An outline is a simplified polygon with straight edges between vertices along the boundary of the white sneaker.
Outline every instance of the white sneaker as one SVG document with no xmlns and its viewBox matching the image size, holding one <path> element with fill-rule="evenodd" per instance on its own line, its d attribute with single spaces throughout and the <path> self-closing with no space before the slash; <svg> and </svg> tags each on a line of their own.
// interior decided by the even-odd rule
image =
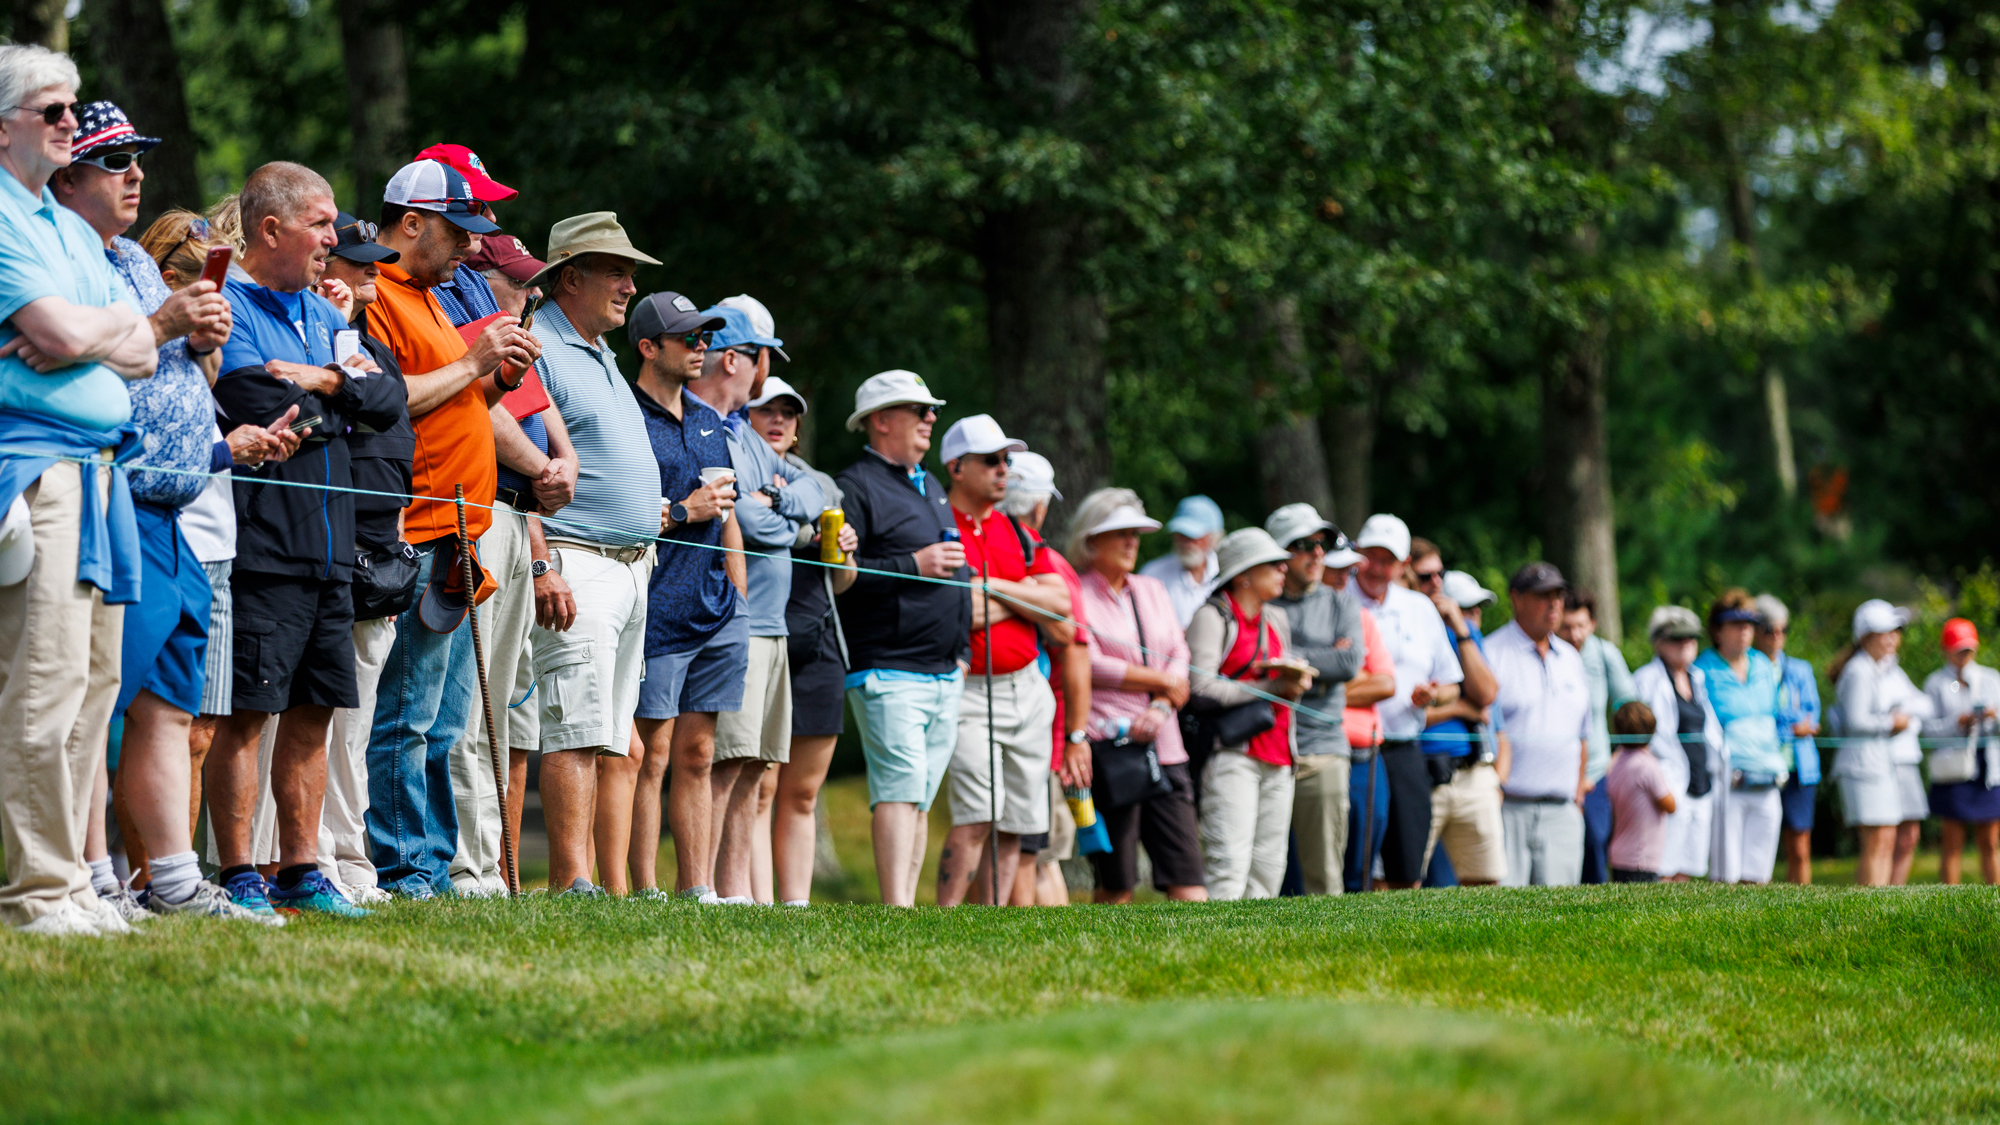
<svg viewBox="0 0 2000 1125">
<path fill-rule="evenodd" d="M 284 918 L 274 915 L 262 916 L 235 903 L 224 889 L 209 881 L 202 880 L 191 897 L 179 904 L 168 904 L 157 894 L 148 896 L 148 907 L 152 912 L 163 915 L 187 915 L 197 917 L 210 917 L 236 921 L 244 921 L 276 927 L 283 926 Z"/>
<path fill-rule="evenodd" d="M 109 895 L 99 894 L 99 901 L 118 913 L 123 920 L 135 927 L 151 920 L 152 914 L 137 899 L 129 889 L 121 886 Z"/>
<path fill-rule="evenodd" d="M 717 904 L 728 905 L 754 905 L 754 900 L 747 896 L 730 896 L 716 899 Z"/>
<path fill-rule="evenodd" d="M 102 936 L 103 932 L 91 916 L 71 902 L 65 902 L 52 911 L 18 928 L 16 932 L 38 936 L 59 937 Z"/>
<path fill-rule="evenodd" d="M 363 906 L 386 903 L 393 901 L 393 896 L 376 886 L 354 886 L 349 888 L 355 901 L 355 905 Z"/>
<path fill-rule="evenodd" d="M 789 900 L 785 901 L 780 905 L 793 908 L 805 908 L 811 905 L 810 900 L 803 899 L 801 900 Z"/>
<path fill-rule="evenodd" d="M 95 899 L 93 906 L 81 909 L 96 925 L 100 934 L 107 936 L 124 936 L 135 932 L 133 927 L 107 899 L 101 897 Z"/>
<path fill-rule="evenodd" d="M 720 898 L 711 891 L 704 891 L 696 899 L 697 904 L 702 905 L 714 905 L 724 903 L 726 900 Z"/>
</svg>

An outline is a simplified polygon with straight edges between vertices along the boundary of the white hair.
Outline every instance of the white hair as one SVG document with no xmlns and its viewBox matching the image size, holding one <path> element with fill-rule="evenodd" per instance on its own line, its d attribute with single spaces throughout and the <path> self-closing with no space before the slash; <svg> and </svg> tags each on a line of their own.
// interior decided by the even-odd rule
<svg viewBox="0 0 2000 1125">
<path fill-rule="evenodd" d="M 1051 493 L 1010 489 L 1004 495 L 997 505 L 1000 511 L 1017 519 L 1025 519 L 1033 516 L 1038 506 L 1051 499 Z"/>
<path fill-rule="evenodd" d="M 51 87 L 65 87 L 75 92 L 81 84 L 78 68 L 69 56 L 35 44 L 10 43 L 0 47 L 0 108 L 20 106 L 24 98 L 36 91 Z"/>
<path fill-rule="evenodd" d="M 1106 487 L 1095 490 L 1083 499 L 1071 519 L 1065 553 L 1073 564 L 1080 569 L 1088 565 L 1086 542 L 1088 530 L 1100 524 L 1116 510 L 1125 507 L 1139 508 L 1143 513 L 1143 503 L 1135 491 L 1126 488 Z"/>
<path fill-rule="evenodd" d="M 1787 627 L 1789 623 L 1789 611 L 1787 606 L 1775 596 L 1767 593 L 1758 595 L 1752 603 L 1767 628 L 1780 629 Z"/>
</svg>

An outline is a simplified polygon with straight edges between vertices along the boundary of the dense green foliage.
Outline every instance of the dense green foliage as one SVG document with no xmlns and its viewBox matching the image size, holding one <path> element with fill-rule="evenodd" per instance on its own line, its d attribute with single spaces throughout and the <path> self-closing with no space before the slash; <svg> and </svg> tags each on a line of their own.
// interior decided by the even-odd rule
<svg viewBox="0 0 2000 1125">
<path fill-rule="evenodd" d="M 1273 1051 L 1217 1076 L 1221 1096 L 1257 1080 L 1352 1083 L 1370 1100 L 1383 1097 L 1351 1064 L 1377 1058 L 1383 1078 L 1431 1077 L 1483 1055 L 1495 1070 L 1490 1096 L 1469 1080 L 1465 1096 L 1514 1114 L 1539 1103 L 1533 1075 L 1573 1066 L 1561 1089 L 1579 1100 L 1546 1109 L 1639 1119 L 1597 1068 L 1634 1066 L 1628 1090 L 1670 1118 L 1716 1105 L 1747 1084 L 1798 1110 L 1882 1121 L 1971 1121 L 2000 1111 L 2000 1082 L 1978 1061 L 1998 1049 L 2000 920 L 1991 888 L 1872 891 L 1686 885 L 1360 896 L 1208 905 L 1008 911 L 816 907 L 806 911 L 553 899 L 396 903 L 355 924 L 312 918 L 279 931 L 172 919 L 129 939 L 59 943 L 0 933 L 0 1102 L 10 1120 L 537 1120 L 641 1110 L 673 1117 L 683 1097 L 714 1097 L 773 1053 L 844 1042 L 843 1054 L 778 1055 L 769 1087 L 738 1082 L 723 1119 L 783 1118 L 830 1073 L 852 1073 L 824 1092 L 838 1106 L 859 1079 L 881 1099 L 936 1099 L 956 1064 L 982 1107 L 998 1097 L 999 1076 L 948 1053 L 971 1040 L 1050 1067 L 1048 1080 L 1086 1100 L 1119 1091 L 1155 1035 L 1180 1040 L 1163 1058 Z M 1372 1011 L 1136 1008 L 1157 1001 L 1368 1000 Z M 1513 1048 L 1497 1043 L 1485 1022 L 1408 1022 L 1392 1009 L 1413 1006 L 1506 1017 Z M 990 1030 L 984 1025 L 1068 1012 L 1106 1017 Z M 1190 1073 L 1157 1076 L 1194 1099 L 1218 1097 Z M 1699 1069 L 1684 1097 L 1659 1092 L 1683 1068 Z M 1327 1060 L 1327 1035 L 1348 1043 L 1348 1068 Z M 870 1048 L 861 1039 L 896 1032 L 934 1033 Z"/>
<path fill-rule="evenodd" d="M 1868 592 L 1910 598 L 1916 573 L 1949 585 L 1988 555 L 2000 497 L 2000 362 L 1996 88 L 2000 74 L 2000 16 L 1965 0 L 1591 4 L 1413 0 L 1097 0 L 1067 47 L 1080 97 L 1057 119 L 992 75 L 971 3 L 934 0 L 469 5 L 387 3 L 408 28 L 411 148 L 442 138 L 468 143 L 525 195 L 500 218 L 536 246 L 556 217 L 611 208 L 666 266 L 640 280 L 707 299 L 749 290 L 773 306 L 796 363 L 785 371 L 819 406 L 808 421 L 816 458 L 837 466 L 856 448 L 835 423 L 858 380 L 889 366 L 920 370 L 963 410 L 994 409 L 1011 428 L 1029 424 L 993 373 L 981 234 L 996 211 L 1036 206 L 1081 216 L 1086 290 L 1102 304 L 1111 476 L 1161 505 L 1195 488 L 1218 496 L 1235 521 L 1261 519 L 1259 428 L 1287 410 L 1318 417 L 1330 451 L 1372 440 L 1372 507 L 1400 512 L 1462 564 L 1504 569 L 1544 548 L 1543 376 L 1582 342 L 1603 352 L 1625 618 L 1736 582 L 1843 609 Z M 209 193 L 219 196 L 259 161 L 295 157 L 352 185 L 336 0 L 188 0 L 171 5 Z M 1279 299 L 1298 302 L 1305 378 L 1274 378 L 1269 313 Z M 1771 373 L 1787 386 L 1798 491 L 1783 487 L 1767 406 Z"/>
</svg>

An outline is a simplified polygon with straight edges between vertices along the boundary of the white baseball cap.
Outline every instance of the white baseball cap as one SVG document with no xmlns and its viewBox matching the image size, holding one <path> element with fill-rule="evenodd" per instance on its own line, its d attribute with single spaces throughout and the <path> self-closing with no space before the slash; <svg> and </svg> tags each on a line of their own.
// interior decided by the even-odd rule
<svg viewBox="0 0 2000 1125">
<path fill-rule="evenodd" d="M 1270 514 L 1264 525 L 1264 530 L 1280 545 L 1286 547 L 1318 531 L 1338 531 L 1334 524 L 1324 519 L 1310 503 L 1297 502 L 1285 505 Z"/>
<path fill-rule="evenodd" d="M 482 215 L 483 203 L 477 199 L 465 178 L 447 164 L 437 160 L 420 160 L 405 165 L 392 175 L 384 190 L 384 202 L 439 213 L 452 224 L 472 234 L 482 235 L 499 231 L 499 226 Z"/>
<path fill-rule="evenodd" d="M 759 344 L 772 347 L 779 357 L 789 362 L 789 357 L 783 349 L 781 340 L 775 336 L 775 321 L 767 307 L 760 301 L 746 294 L 741 294 L 720 300 L 717 305 L 738 309 L 746 314 Z"/>
<path fill-rule="evenodd" d="M 1008 488 L 1013 491 L 1032 493 L 1046 493 L 1056 500 L 1062 500 L 1063 496 L 1057 487 L 1053 466 L 1043 455 L 1029 451 L 1023 451 L 1013 454 L 1008 477 Z"/>
<path fill-rule="evenodd" d="M 808 406 L 804 397 L 782 378 L 772 374 L 765 379 L 764 394 L 746 403 L 746 409 L 763 406 L 778 398 L 789 397 L 797 403 L 801 415 L 807 412 Z"/>
<path fill-rule="evenodd" d="M 1462 609 L 1466 609 L 1491 603 L 1497 602 L 1497 595 L 1492 591 L 1483 587 L 1474 577 L 1464 571 L 1452 570 L 1444 573 L 1441 582 L 1441 591 Z"/>
<path fill-rule="evenodd" d="M 1085 533 L 1085 538 L 1108 532 L 1123 530 L 1158 531 L 1162 525 L 1157 521 L 1147 517 L 1141 508 L 1129 505 L 1117 507 Z"/>
<path fill-rule="evenodd" d="M 945 405 L 945 400 L 932 395 L 922 377 L 911 371 L 898 369 L 879 373 L 870 377 L 856 390 L 855 409 L 846 422 L 846 429 L 853 432 L 863 432 L 863 418 L 886 407 L 904 404 Z"/>
<path fill-rule="evenodd" d="M 30 510 L 24 497 L 16 496 L 0 525 L 0 586 L 12 586 L 25 580 L 32 568 L 35 556 L 35 542 L 32 528 Z"/>
<path fill-rule="evenodd" d="M 1387 548 L 1398 561 L 1408 561 L 1411 544 L 1411 534 L 1406 523 L 1395 515 L 1378 513 L 1368 518 L 1354 542 L 1354 547 L 1357 552 L 1373 547 Z"/>
<path fill-rule="evenodd" d="M 1909 622 L 1911 615 L 1907 609 L 1896 607 L 1881 599 L 1871 599 L 1861 604 L 1855 611 L 1853 619 L 1853 639 L 1857 641 L 1871 634 L 1892 632 L 1904 628 Z"/>
<path fill-rule="evenodd" d="M 940 448 L 941 460 L 947 464 L 964 456 L 1004 452 L 1011 453 L 1026 452 L 1026 443 L 1007 436 L 997 421 L 987 414 L 977 414 L 960 419 L 948 429 L 942 440 Z"/>
</svg>

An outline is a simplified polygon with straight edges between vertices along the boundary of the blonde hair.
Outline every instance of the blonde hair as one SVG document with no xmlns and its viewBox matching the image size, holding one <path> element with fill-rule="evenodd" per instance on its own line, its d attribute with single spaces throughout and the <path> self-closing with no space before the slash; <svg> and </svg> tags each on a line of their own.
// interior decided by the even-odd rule
<svg viewBox="0 0 2000 1125">
<path fill-rule="evenodd" d="M 170 271 L 174 276 L 168 282 L 170 288 L 177 290 L 197 280 L 205 264 L 206 254 L 213 244 L 211 240 L 192 235 L 192 224 L 203 217 L 197 213 L 183 209 L 173 209 L 159 216 L 139 238 L 140 244 L 154 260 L 164 279 Z"/>
<path fill-rule="evenodd" d="M 1087 532 L 1110 516 L 1113 511 L 1123 507 L 1139 508 L 1143 513 L 1143 503 L 1136 492 L 1127 488 L 1107 487 L 1095 490 L 1085 497 L 1071 518 L 1065 553 L 1074 566 L 1081 570 L 1088 565 Z"/>
<path fill-rule="evenodd" d="M 211 245 L 217 242 L 229 244 L 239 256 L 245 247 L 240 208 L 241 200 L 240 193 L 233 193 L 226 196 L 210 207 L 205 215 L 211 227 Z"/>
</svg>

